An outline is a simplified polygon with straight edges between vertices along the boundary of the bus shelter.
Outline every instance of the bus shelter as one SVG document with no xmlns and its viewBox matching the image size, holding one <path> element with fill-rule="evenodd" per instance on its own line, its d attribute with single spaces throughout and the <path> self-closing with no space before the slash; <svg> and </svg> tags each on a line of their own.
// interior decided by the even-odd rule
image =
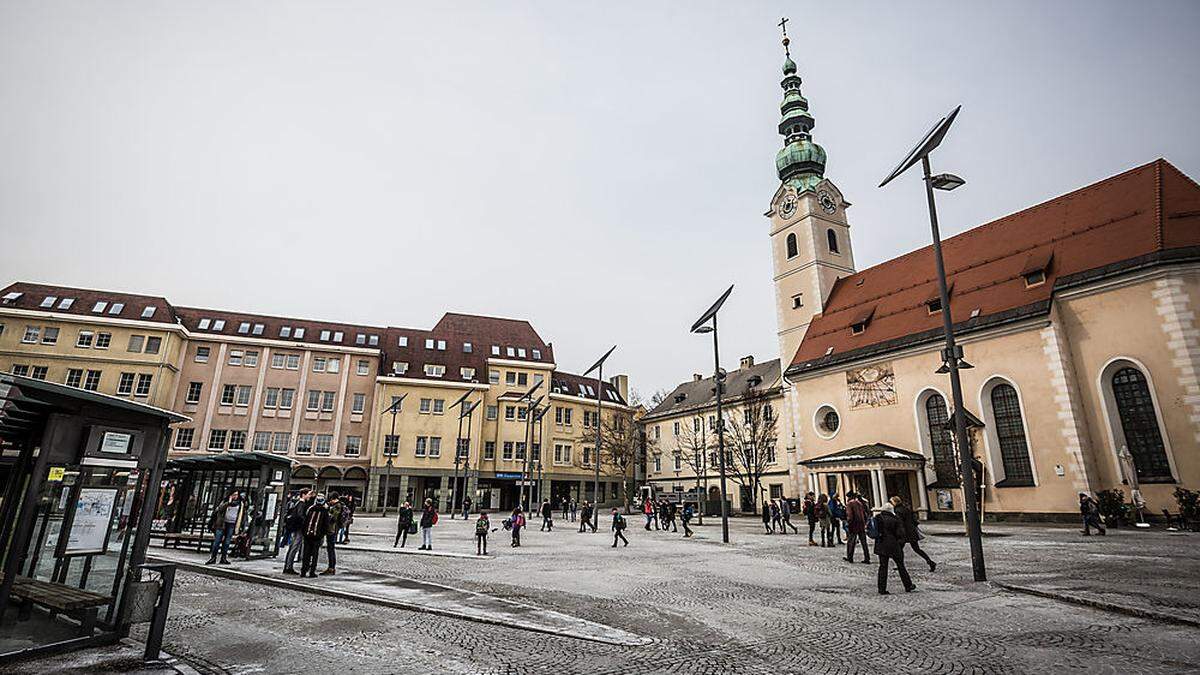
<svg viewBox="0 0 1200 675">
<path fill-rule="evenodd" d="M 125 399 L 24 377 L 0 374 L 0 462 L 3 466 L 0 496 L 0 662 L 91 644 L 115 641 L 127 634 L 133 612 L 124 611 L 145 559 L 158 482 L 166 459 L 169 424 L 188 420 L 185 416 Z"/>
<path fill-rule="evenodd" d="M 192 547 L 203 551 L 211 547 L 215 535 L 211 527 L 215 509 L 235 491 L 241 495 L 243 507 L 237 517 L 230 555 L 250 559 L 278 555 L 278 543 L 283 525 L 283 509 L 290 485 L 291 461 L 286 458 L 259 452 L 233 452 L 174 459 L 167 461 L 160 484 L 153 524 L 153 536 L 162 539 L 163 546 Z"/>
</svg>

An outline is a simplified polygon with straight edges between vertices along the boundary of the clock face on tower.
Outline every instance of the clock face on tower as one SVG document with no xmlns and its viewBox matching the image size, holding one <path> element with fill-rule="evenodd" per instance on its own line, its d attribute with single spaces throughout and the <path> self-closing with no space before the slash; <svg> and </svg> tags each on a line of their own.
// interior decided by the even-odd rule
<svg viewBox="0 0 1200 675">
<path fill-rule="evenodd" d="M 779 210 L 782 217 L 786 219 L 791 218 L 796 212 L 798 203 L 798 199 L 796 193 L 787 193 L 780 204 Z"/>
<path fill-rule="evenodd" d="M 835 213 L 837 209 L 837 205 L 831 194 L 823 190 L 818 193 L 818 202 L 824 211 L 829 214 Z"/>
</svg>

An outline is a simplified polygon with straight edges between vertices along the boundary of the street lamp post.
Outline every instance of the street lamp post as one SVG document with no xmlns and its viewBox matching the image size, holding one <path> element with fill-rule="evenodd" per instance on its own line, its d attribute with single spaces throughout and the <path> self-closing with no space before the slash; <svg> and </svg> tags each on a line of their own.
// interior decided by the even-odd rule
<svg viewBox="0 0 1200 675">
<path fill-rule="evenodd" d="M 599 511 L 599 489 L 600 457 L 602 440 L 600 423 L 603 387 L 603 368 L 606 360 L 616 348 L 615 344 L 596 362 L 583 374 L 584 378 L 593 371 L 597 371 L 597 389 L 596 393 L 597 403 L 596 417 L 595 421 L 596 435 L 595 445 L 593 453 L 594 472 L 593 483 L 593 497 L 596 502 L 593 507 L 593 530 L 598 527 Z"/>
<path fill-rule="evenodd" d="M 933 189 L 952 190 L 964 184 L 964 180 L 952 174 L 931 175 L 929 156 L 940 144 L 959 111 L 960 105 L 938 122 L 924 138 L 880 185 L 881 188 L 920 160 L 922 165 L 931 229 L 945 342 L 941 372 L 949 372 L 954 410 L 954 423 L 955 441 L 959 454 L 966 527 L 970 546 L 974 581 L 987 581 L 978 508 L 976 501 L 977 488 L 975 481 L 973 459 L 969 442 L 961 381 L 959 370 L 970 365 L 962 361 L 961 348 L 956 345 Z"/>
<path fill-rule="evenodd" d="M 523 506 L 524 510 L 528 513 L 529 505 L 525 483 L 531 479 L 531 466 L 530 461 L 532 441 L 532 417 L 533 411 L 543 398 L 539 397 L 536 401 L 532 400 L 532 396 L 541 386 L 542 382 L 536 382 L 530 389 L 523 394 L 519 400 L 524 402 L 525 408 L 526 433 L 525 454 L 524 461 L 522 465 L 521 479 L 518 494 L 518 504 Z"/>
<path fill-rule="evenodd" d="M 455 517 L 455 513 L 458 508 L 458 469 L 462 452 L 462 429 L 464 413 L 464 403 L 473 391 L 468 390 L 451 406 L 451 410 L 456 407 L 459 409 L 458 420 L 458 428 L 454 453 L 454 468 L 452 478 L 452 489 L 450 507 L 450 517 L 452 521 Z"/>
<path fill-rule="evenodd" d="M 726 476 L 726 465 L 724 447 L 724 422 L 722 404 L 722 392 L 725 378 L 719 364 L 719 349 L 717 323 L 717 313 L 732 292 L 732 284 L 717 300 L 691 327 L 691 333 L 713 333 L 714 374 L 714 387 L 716 402 L 716 421 L 718 440 L 719 474 L 722 524 L 722 538 L 724 543 L 729 543 L 729 539 Z M 711 326 L 707 325 L 711 320 Z"/>
<path fill-rule="evenodd" d="M 383 516 L 387 517 L 388 501 L 390 486 L 390 478 L 393 459 L 399 446 L 398 438 L 396 435 L 396 418 L 403 400 L 407 396 L 407 392 L 398 397 L 394 397 L 392 404 L 381 412 L 381 415 L 390 413 L 392 417 L 391 424 L 391 433 L 384 443 L 384 453 L 386 457 L 386 465 L 385 480 L 383 492 Z M 389 438 L 396 442 L 396 447 L 389 452 L 388 443 Z"/>
</svg>

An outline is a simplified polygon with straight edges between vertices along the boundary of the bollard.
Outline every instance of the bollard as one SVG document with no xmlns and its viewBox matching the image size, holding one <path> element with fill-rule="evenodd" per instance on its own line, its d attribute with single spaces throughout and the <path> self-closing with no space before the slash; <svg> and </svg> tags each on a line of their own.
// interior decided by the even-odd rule
<svg viewBox="0 0 1200 675">
<path fill-rule="evenodd" d="M 168 615 L 176 567 L 174 563 L 149 563 L 139 566 L 141 570 L 159 573 L 161 580 L 160 593 L 151 618 L 143 660 L 149 662 L 158 660 L 161 650 L 166 621 Z"/>
</svg>

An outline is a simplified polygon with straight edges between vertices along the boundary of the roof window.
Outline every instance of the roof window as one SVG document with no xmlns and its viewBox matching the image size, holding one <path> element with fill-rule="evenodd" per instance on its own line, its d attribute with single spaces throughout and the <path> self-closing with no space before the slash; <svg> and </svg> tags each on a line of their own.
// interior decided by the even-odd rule
<svg viewBox="0 0 1200 675">
<path fill-rule="evenodd" d="M 1021 275 L 1024 279 L 1026 288 L 1030 288 L 1042 285 L 1046 282 L 1047 274 L 1053 259 L 1053 250 L 1046 250 L 1044 251 L 1035 251 L 1030 253 L 1021 271 Z"/>
<path fill-rule="evenodd" d="M 40 307 L 44 308 L 48 308 L 52 307 L 57 300 L 57 296 L 46 296 L 41 303 Z"/>
<path fill-rule="evenodd" d="M 108 315 L 119 315 L 123 311 L 124 307 L 124 303 L 113 303 L 110 307 L 108 311 Z"/>
<path fill-rule="evenodd" d="M 251 326 L 249 322 L 241 322 L 238 327 L 237 332 L 240 334 L 249 334 Z"/>
<path fill-rule="evenodd" d="M 152 318 L 156 311 L 156 306 L 148 306 L 143 309 L 141 314 L 141 318 L 146 319 Z"/>
<path fill-rule="evenodd" d="M 212 330 L 217 331 L 221 331 L 225 326 L 226 322 L 222 319 L 218 319 L 213 322 L 212 326 Z"/>
<path fill-rule="evenodd" d="M 94 305 L 92 309 L 92 313 L 103 313 L 107 306 L 107 301 L 97 301 Z"/>
<path fill-rule="evenodd" d="M 75 302 L 75 298 L 63 298 L 59 303 L 58 308 L 66 310 L 71 308 Z"/>
<path fill-rule="evenodd" d="M 3 301 L 6 303 L 10 303 L 15 301 L 21 297 L 24 294 L 20 292 L 8 292 L 3 297 Z"/>
</svg>

